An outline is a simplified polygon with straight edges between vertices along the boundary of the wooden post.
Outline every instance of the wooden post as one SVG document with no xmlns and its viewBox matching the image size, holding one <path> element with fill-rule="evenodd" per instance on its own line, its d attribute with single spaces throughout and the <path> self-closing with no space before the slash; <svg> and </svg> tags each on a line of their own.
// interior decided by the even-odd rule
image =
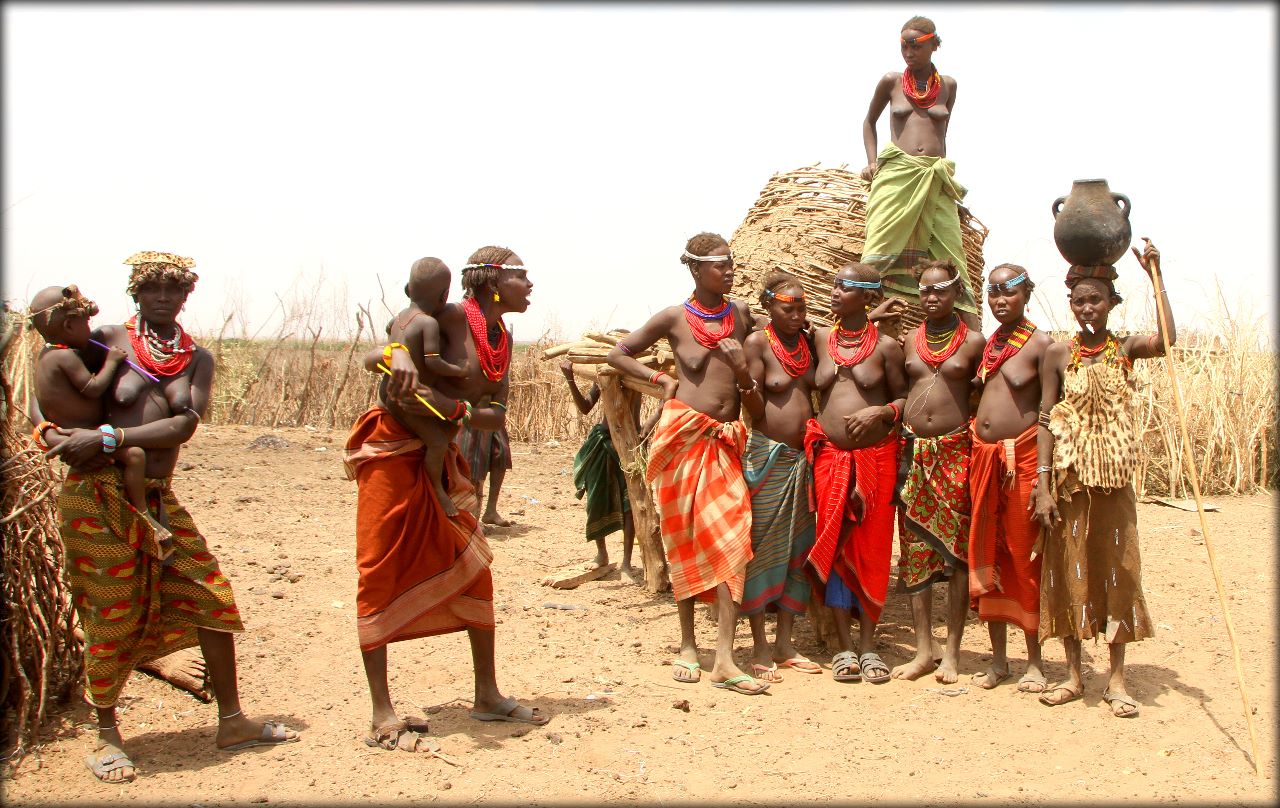
<svg viewBox="0 0 1280 808">
<path fill-rule="evenodd" d="M 632 413 L 632 405 L 637 392 L 624 389 L 618 375 L 601 373 L 596 377 L 601 393 L 600 401 L 608 420 L 612 441 L 617 452 L 626 477 L 632 517 L 645 575 L 645 587 L 652 593 L 667 591 L 670 586 L 660 534 L 657 514 L 639 458 L 640 438 Z"/>
</svg>

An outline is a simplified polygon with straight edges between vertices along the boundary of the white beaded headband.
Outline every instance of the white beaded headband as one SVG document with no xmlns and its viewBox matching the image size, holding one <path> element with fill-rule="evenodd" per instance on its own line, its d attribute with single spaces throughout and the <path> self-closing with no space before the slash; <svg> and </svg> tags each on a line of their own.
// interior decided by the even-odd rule
<svg viewBox="0 0 1280 808">
<path fill-rule="evenodd" d="M 929 288 L 936 290 L 939 290 L 947 288 L 958 281 L 961 277 L 958 275 L 945 281 L 929 285 L 919 285 L 918 288 L 920 291 L 924 291 Z"/>
<path fill-rule="evenodd" d="M 490 267 L 511 270 L 524 270 L 527 268 L 523 265 L 515 265 L 484 263 L 473 263 L 462 266 L 462 270 Z"/>
<path fill-rule="evenodd" d="M 695 261 L 719 262 L 732 261 L 732 255 L 714 256 L 700 256 L 692 254 L 687 249 L 683 251 L 683 256 Z"/>
</svg>

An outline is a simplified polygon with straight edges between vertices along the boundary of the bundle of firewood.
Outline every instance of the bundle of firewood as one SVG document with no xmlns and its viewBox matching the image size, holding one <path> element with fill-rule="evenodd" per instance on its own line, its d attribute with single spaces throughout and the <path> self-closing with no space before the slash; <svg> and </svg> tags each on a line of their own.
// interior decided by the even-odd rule
<svg viewBox="0 0 1280 808">
<path fill-rule="evenodd" d="M 579 340 L 553 346 L 544 350 L 541 355 L 544 360 L 563 357 L 573 363 L 574 374 L 588 381 L 595 382 L 600 376 L 617 375 L 625 387 L 655 397 L 661 397 L 662 389 L 657 385 L 637 380 L 620 373 L 606 363 L 607 357 L 617 344 L 630 333 L 626 330 L 614 329 L 607 332 L 585 332 Z M 651 347 L 632 356 L 647 367 L 675 375 L 675 362 L 669 345 L 665 339 L 660 339 Z"/>
</svg>

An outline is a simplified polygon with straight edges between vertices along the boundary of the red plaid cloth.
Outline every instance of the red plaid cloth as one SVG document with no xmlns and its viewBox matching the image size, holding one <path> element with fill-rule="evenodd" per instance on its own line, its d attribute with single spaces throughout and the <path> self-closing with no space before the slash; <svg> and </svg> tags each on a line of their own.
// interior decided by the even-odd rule
<svg viewBox="0 0 1280 808">
<path fill-rule="evenodd" d="M 741 457 L 748 433 L 742 421 L 721 422 L 676 400 L 666 402 L 652 439 L 645 479 L 655 486 L 656 503 L 674 597 L 677 601 L 701 595 L 703 600 L 714 600 L 714 589 L 722 582 L 727 583 L 735 603 L 741 603 L 747 562 L 751 559 L 751 503 L 742 470 Z"/>
</svg>

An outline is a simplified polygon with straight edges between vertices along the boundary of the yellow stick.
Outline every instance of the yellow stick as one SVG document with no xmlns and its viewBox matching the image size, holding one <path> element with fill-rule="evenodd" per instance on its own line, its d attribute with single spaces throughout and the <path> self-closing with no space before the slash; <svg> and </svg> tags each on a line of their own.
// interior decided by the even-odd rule
<svg viewBox="0 0 1280 808">
<path fill-rule="evenodd" d="M 1219 569 L 1217 564 L 1201 499 L 1197 468 L 1191 451 L 1186 418 L 1168 336 L 1168 326 L 1165 307 L 1160 300 L 1164 292 L 1158 261 L 1151 262 L 1151 276 L 1156 297 L 1156 306 L 1175 405 L 1180 424 L 1184 455 L 1194 497 L 1197 505 L 1202 535 L 1215 582 L 1231 647 L 1252 748 L 1252 759 L 1256 776 L 1262 777 L 1257 738 L 1250 704 L 1246 690 L 1241 659 Z"/>
<path fill-rule="evenodd" d="M 415 393 L 414 397 L 434 414 L 443 420 L 449 420 L 437 410 L 424 398 L 420 395 Z M 378 368 L 383 372 L 389 376 L 392 374 L 389 368 L 382 363 L 378 363 Z"/>
</svg>

